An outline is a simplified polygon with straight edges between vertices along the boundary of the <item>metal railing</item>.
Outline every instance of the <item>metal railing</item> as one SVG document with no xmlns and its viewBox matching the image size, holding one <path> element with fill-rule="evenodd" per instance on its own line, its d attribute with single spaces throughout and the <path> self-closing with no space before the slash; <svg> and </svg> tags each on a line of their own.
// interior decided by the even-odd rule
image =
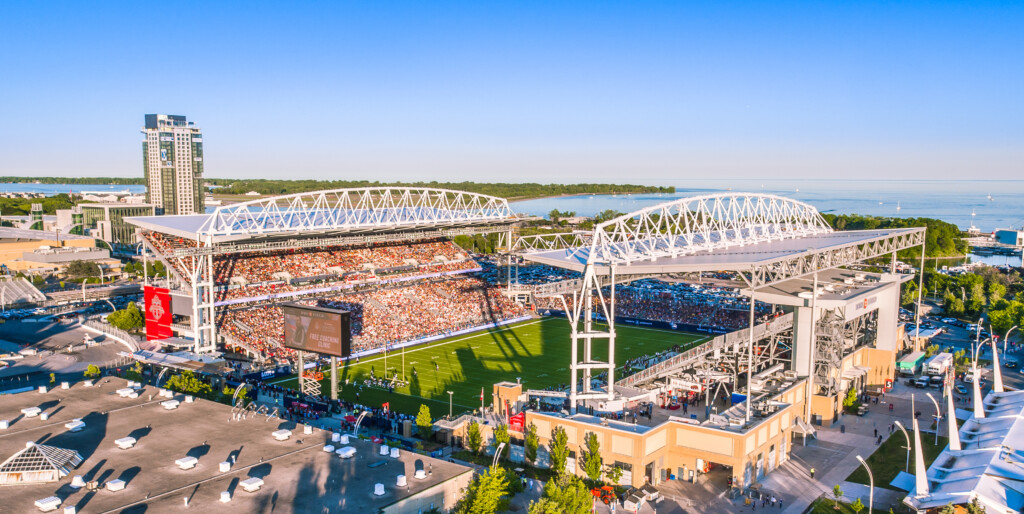
<svg viewBox="0 0 1024 514">
<path fill-rule="evenodd" d="M 683 366 L 688 363 L 715 351 L 727 348 L 736 344 L 741 344 L 749 341 L 750 328 L 747 328 L 721 335 L 663 361 L 635 374 L 626 377 L 616 382 L 616 385 L 625 386 L 632 386 L 638 383 L 659 377 L 663 373 Z M 791 312 L 763 324 L 754 327 L 754 339 L 758 340 L 771 335 L 776 334 L 793 326 L 793 316 Z"/>
<path fill-rule="evenodd" d="M 82 325 L 92 328 L 112 337 L 123 341 L 132 348 L 133 351 L 138 351 L 141 340 L 136 336 L 125 331 L 101 322 L 93 320 L 86 320 Z"/>
</svg>

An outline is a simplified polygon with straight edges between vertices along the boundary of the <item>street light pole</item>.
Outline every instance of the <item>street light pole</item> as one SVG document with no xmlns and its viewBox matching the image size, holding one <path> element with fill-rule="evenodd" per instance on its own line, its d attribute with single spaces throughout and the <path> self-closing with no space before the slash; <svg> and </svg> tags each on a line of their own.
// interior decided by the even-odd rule
<svg viewBox="0 0 1024 514">
<path fill-rule="evenodd" d="M 874 488 L 873 483 L 873 475 L 868 465 L 864 459 L 860 455 L 856 455 L 856 459 L 861 463 L 866 470 L 869 476 L 870 487 L 869 498 L 869 506 L 868 512 L 871 513 L 873 512 L 873 492 Z"/>
<path fill-rule="evenodd" d="M 1007 349 L 1007 345 L 1010 333 L 1015 329 L 1019 328 L 1017 327 L 1019 326 L 1015 325 L 1007 331 L 1004 337 L 1003 352 L 1004 350 L 1004 359 Z"/>
<path fill-rule="evenodd" d="M 931 392 L 926 392 L 926 396 L 932 401 L 936 409 L 935 424 L 936 424 L 935 433 L 935 444 L 937 447 L 938 441 L 938 435 L 940 423 L 942 417 L 940 408 L 938 403 L 934 397 L 929 393 Z"/>
<path fill-rule="evenodd" d="M 446 391 L 449 396 L 450 401 L 449 404 L 449 419 L 451 419 L 452 415 L 452 399 L 453 391 Z"/>
<path fill-rule="evenodd" d="M 905 472 L 909 472 L 909 459 L 912 448 L 909 435 L 903 425 L 897 420 L 893 422 L 902 432 L 906 439 L 907 443 L 906 449 L 907 451 L 906 463 Z"/>
</svg>

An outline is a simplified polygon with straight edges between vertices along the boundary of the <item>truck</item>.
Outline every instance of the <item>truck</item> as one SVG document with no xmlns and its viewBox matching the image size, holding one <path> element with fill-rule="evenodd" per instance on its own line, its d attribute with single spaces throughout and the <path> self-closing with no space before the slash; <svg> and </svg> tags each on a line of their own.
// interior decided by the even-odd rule
<svg viewBox="0 0 1024 514">
<path fill-rule="evenodd" d="M 918 372 L 924 358 L 924 352 L 920 351 L 916 351 L 909 354 L 900 359 L 897 363 L 898 372 L 902 375 L 906 375 L 910 376 L 914 375 Z"/>
<path fill-rule="evenodd" d="M 944 352 L 936 355 L 929 359 L 926 366 L 926 370 L 929 375 L 942 375 L 946 373 L 953 364 L 953 354 Z"/>
</svg>

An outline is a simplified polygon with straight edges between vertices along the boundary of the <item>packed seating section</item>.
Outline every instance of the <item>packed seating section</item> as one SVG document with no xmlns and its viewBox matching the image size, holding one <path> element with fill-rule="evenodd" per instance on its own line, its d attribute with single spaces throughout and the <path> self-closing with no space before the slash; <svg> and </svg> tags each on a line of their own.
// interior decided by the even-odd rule
<svg viewBox="0 0 1024 514">
<path fill-rule="evenodd" d="M 216 300 L 232 306 L 218 310 L 218 328 L 229 340 L 279 359 L 291 358 L 293 351 L 283 348 L 283 319 L 279 307 L 265 304 L 267 295 L 304 291 L 313 285 L 358 285 L 361 289 L 331 292 L 316 299 L 303 299 L 301 303 L 350 310 L 354 352 L 366 351 L 525 316 L 527 309 L 500 293 L 508 271 L 485 258 L 477 261 L 449 240 L 428 240 L 409 243 L 389 243 L 342 247 L 321 247 L 223 255 L 214 258 Z M 616 308 L 618 316 L 728 330 L 744 329 L 749 321 L 749 302 L 733 288 L 643 280 L 616 289 Z M 516 277 L 521 284 L 530 285 L 579 277 L 577 273 L 539 265 L 520 266 Z M 175 267 L 177 260 L 169 258 L 174 249 L 198 247 L 195 240 L 146 231 L 144 238 Z M 563 309 L 558 297 L 537 297 L 534 304 L 537 313 Z M 755 313 L 758 321 L 770 315 L 770 307 L 758 303 Z M 383 283 L 396 276 L 410 281 L 403 283 Z M 182 278 L 189 279 L 184 269 L 176 268 Z"/>
<path fill-rule="evenodd" d="M 353 293 L 314 300 L 306 300 L 301 303 L 345 310 L 349 310 L 353 339 L 353 352 L 360 352 L 400 343 L 525 316 L 525 309 L 479 279 L 466 277 L 450 279 L 361 293 Z M 271 357 L 289 356 L 292 352 L 279 345 L 283 338 L 283 318 L 279 307 L 271 305 L 229 310 L 225 313 L 219 326 L 225 334 L 265 353 Z"/>
</svg>

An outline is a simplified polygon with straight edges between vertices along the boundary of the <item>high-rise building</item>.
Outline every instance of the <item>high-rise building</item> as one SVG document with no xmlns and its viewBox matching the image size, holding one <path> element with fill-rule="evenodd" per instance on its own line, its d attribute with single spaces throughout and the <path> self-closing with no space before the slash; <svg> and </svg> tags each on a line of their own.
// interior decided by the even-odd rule
<svg viewBox="0 0 1024 514">
<path fill-rule="evenodd" d="M 147 188 L 146 202 L 154 205 L 157 215 L 176 214 L 182 215 L 204 213 L 202 132 L 182 115 L 146 114 L 145 119 L 143 150 L 143 160 Z"/>
</svg>

